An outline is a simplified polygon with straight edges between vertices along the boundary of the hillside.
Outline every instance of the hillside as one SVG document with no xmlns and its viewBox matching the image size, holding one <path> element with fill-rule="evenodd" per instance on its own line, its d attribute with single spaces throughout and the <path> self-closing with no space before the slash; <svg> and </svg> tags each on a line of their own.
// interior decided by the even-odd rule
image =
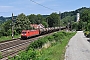
<svg viewBox="0 0 90 60">
<path fill-rule="evenodd" d="M 11 20 L 13 18 L 11 17 L 6 17 L 0 16 L 0 24 L 8 20 Z M 17 16 L 14 16 L 15 19 Z"/>
<path fill-rule="evenodd" d="M 0 16 L 0 24 L 8 20 L 11 20 L 13 18 L 11 17 L 6 17 Z M 42 16 L 46 18 L 46 17 L 50 15 L 44 15 Z M 17 16 L 12 17 L 15 19 Z"/>
<path fill-rule="evenodd" d="M 90 9 L 90 8 L 84 7 L 77 9 L 74 11 L 65 12 L 61 13 L 61 19 L 62 19 L 68 16 L 74 17 L 74 20 L 76 20 L 76 14 L 79 13 L 77 12 L 82 13 L 82 10 L 86 9 Z M 0 23 L 4 22 L 8 20 L 11 20 L 11 17 L 6 17 L 0 16 Z M 46 17 L 50 15 L 48 15 L 43 15 L 43 17 Z M 17 16 L 14 16 L 15 19 Z"/>
</svg>

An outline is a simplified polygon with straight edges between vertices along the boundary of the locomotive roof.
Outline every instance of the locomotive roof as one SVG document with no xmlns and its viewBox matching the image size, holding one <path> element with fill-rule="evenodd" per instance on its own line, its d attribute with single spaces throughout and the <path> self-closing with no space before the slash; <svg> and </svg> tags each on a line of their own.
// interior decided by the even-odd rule
<svg viewBox="0 0 90 60">
<path fill-rule="evenodd" d="M 37 31 L 35 30 L 22 30 L 22 32 L 33 31 Z"/>
</svg>

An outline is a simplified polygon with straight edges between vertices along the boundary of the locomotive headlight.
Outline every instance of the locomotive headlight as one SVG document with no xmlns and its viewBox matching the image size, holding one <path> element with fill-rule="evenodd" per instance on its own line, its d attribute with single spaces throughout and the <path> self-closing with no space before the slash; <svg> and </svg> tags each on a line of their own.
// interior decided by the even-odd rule
<svg viewBox="0 0 90 60">
<path fill-rule="evenodd" d="M 23 35 L 22 33 L 21 35 Z"/>
<path fill-rule="evenodd" d="M 25 33 L 25 35 L 26 35 L 26 34 Z"/>
</svg>

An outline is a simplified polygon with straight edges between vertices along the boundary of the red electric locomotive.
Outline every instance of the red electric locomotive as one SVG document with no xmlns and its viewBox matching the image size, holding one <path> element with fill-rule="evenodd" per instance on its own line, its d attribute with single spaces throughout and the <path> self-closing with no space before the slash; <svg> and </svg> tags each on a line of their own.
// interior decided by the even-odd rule
<svg viewBox="0 0 90 60">
<path fill-rule="evenodd" d="M 22 39 L 26 39 L 33 36 L 39 35 L 39 30 L 23 30 L 21 34 L 21 37 Z"/>
</svg>

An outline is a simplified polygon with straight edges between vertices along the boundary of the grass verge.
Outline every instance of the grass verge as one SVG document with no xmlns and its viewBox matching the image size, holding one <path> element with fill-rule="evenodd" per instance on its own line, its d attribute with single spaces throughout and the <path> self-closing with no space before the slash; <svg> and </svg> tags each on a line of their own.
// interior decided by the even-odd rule
<svg viewBox="0 0 90 60">
<path fill-rule="evenodd" d="M 42 50 L 38 52 L 41 53 L 40 57 L 37 58 L 37 60 L 64 60 L 65 51 L 66 49 L 65 48 L 68 43 L 68 42 L 71 37 L 67 38 L 64 38 L 62 42 L 62 45 L 60 42 L 56 42 L 56 44 L 55 45 L 50 47 L 46 49 L 42 49 Z"/>
<path fill-rule="evenodd" d="M 12 38 L 12 36 L 2 36 L 0 39 L 0 43 L 2 41 L 11 40 Z M 15 35 L 14 38 L 19 38 L 21 36 L 19 35 Z"/>
</svg>

